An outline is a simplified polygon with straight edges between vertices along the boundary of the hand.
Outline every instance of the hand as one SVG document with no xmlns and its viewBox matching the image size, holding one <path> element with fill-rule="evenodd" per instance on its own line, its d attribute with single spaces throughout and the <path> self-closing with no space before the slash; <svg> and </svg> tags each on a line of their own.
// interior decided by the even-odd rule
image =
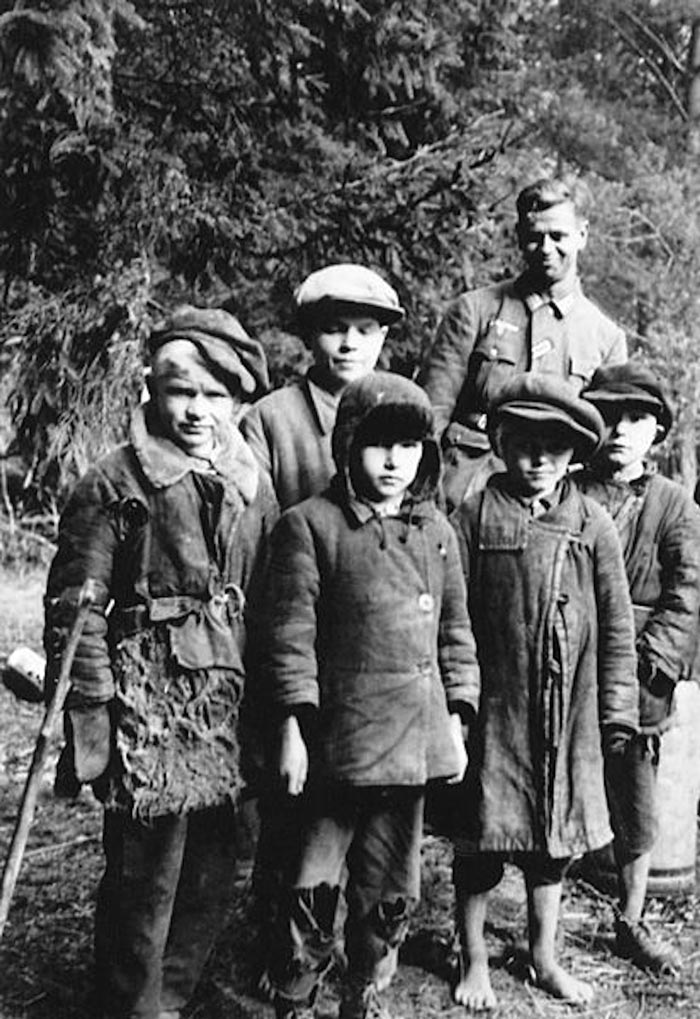
<svg viewBox="0 0 700 1019">
<path fill-rule="evenodd" d="M 279 768 L 280 775 L 284 787 L 290 795 L 297 796 L 302 793 L 308 776 L 308 753 L 296 716 L 289 716 L 282 722 Z"/>
<path fill-rule="evenodd" d="M 68 710 L 70 740 L 72 744 L 75 776 L 79 783 L 89 783 L 99 778 L 107 770 L 111 752 L 111 720 L 107 704 L 94 704 L 73 708 Z"/>
<path fill-rule="evenodd" d="M 459 763 L 457 773 L 447 780 L 448 784 L 459 784 L 464 778 L 468 764 L 468 755 L 465 747 L 463 735 L 461 717 L 455 713 L 449 716 L 450 737 Z"/>
</svg>

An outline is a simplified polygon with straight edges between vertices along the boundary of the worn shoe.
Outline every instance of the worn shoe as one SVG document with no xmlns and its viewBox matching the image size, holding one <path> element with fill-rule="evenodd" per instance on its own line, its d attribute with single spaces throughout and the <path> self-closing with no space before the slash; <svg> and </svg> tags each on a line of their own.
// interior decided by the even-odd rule
<svg viewBox="0 0 700 1019">
<path fill-rule="evenodd" d="M 675 975 L 681 967 L 681 959 L 674 949 L 655 936 L 646 922 L 629 920 L 624 917 L 618 917 L 615 922 L 615 953 L 622 958 L 628 959 L 641 969 L 660 974 Z"/>
<path fill-rule="evenodd" d="M 355 977 L 347 977 L 343 984 L 339 1019 L 391 1019 L 390 1014 L 381 1001 L 376 983 Z"/>
</svg>

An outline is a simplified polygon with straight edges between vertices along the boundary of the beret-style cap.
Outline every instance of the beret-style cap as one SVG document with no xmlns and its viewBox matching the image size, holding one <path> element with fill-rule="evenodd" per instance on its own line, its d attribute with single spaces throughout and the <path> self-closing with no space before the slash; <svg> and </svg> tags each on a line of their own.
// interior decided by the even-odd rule
<svg viewBox="0 0 700 1019">
<path fill-rule="evenodd" d="M 401 306 L 397 292 L 379 274 L 364 266 L 352 263 L 340 263 L 328 266 L 311 273 L 300 285 L 295 292 L 294 298 L 297 312 L 302 319 L 315 318 L 336 310 L 339 306 L 351 312 L 366 311 L 383 324 L 390 324 L 403 318 L 405 313 Z"/>
<path fill-rule="evenodd" d="M 568 382 L 552 375 L 528 373 L 515 376 L 500 389 L 493 400 L 488 416 L 488 429 L 492 437 L 498 424 L 505 420 L 555 424 L 565 427 L 570 433 L 577 458 L 588 459 L 600 445 L 604 434 L 604 423 L 600 414 L 593 405 L 580 397 L 577 392 Z"/>
<path fill-rule="evenodd" d="M 654 442 L 661 442 L 673 424 L 673 415 L 664 385 L 649 368 L 637 362 L 628 362 L 620 365 L 599 368 L 594 374 L 590 384 L 583 394 L 584 398 L 594 404 L 605 417 L 606 408 L 640 407 L 655 415 L 661 429 Z"/>
<path fill-rule="evenodd" d="M 239 387 L 252 400 L 268 390 L 269 384 L 266 360 L 262 346 L 248 335 L 236 317 L 220 308 L 199 308 L 189 305 L 183 305 L 176 308 L 163 323 L 152 331 L 148 340 L 148 349 L 151 357 L 165 344 L 174 340 L 187 340 L 195 346 L 204 360 L 232 391 Z"/>
</svg>

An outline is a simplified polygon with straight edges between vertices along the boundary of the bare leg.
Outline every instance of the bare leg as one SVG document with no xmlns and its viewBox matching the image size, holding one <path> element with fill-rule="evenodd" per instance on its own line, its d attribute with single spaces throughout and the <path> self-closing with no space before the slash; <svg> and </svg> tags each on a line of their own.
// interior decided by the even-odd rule
<svg viewBox="0 0 700 1019">
<path fill-rule="evenodd" d="M 527 892 L 530 951 L 537 985 L 555 997 L 579 1004 L 589 1003 L 593 996 L 592 986 L 572 976 L 556 960 L 556 938 L 562 889 L 562 882 L 545 883 L 526 871 L 525 877 Z"/>
<path fill-rule="evenodd" d="M 455 1002 L 475 1011 L 491 1009 L 496 1006 L 496 999 L 490 981 L 488 962 L 488 953 L 484 935 L 484 930 L 489 892 L 483 892 L 475 894 L 465 892 L 456 881 L 456 916 L 460 947 L 460 976 L 453 993 Z"/>
</svg>

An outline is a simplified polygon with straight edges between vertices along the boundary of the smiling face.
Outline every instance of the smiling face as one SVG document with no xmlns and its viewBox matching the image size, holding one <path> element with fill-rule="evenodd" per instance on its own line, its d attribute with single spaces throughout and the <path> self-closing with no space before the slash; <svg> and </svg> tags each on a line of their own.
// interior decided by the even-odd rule
<svg viewBox="0 0 700 1019">
<path fill-rule="evenodd" d="M 630 405 L 622 408 L 600 408 L 606 425 L 605 439 L 599 457 L 613 472 L 630 478 L 643 472 L 644 459 L 656 439 L 659 426 L 656 416 L 643 407 Z"/>
<path fill-rule="evenodd" d="M 350 382 L 369 374 L 375 367 L 388 330 L 388 326 L 383 326 L 375 319 L 369 316 L 339 315 L 323 324 L 311 339 L 311 347 L 315 363 L 321 372 L 323 381 L 330 392 L 338 392 Z"/>
<path fill-rule="evenodd" d="M 516 491 L 523 496 L 546 496 L 552 493 L 566 473 L 574 453 L 572 433 L 568 429 L 552 424 L 541 424 L 534 422 L 521 421 L 517 422 L 503 422 L 498 428 L 498 444 L 509 475 Z"/>
<path fill-rule="evenodd" d="M 163 434 L 189 455 L 202 458 L 210 457 L 215 447 L 218 435 L 224 425 L 231 422 L 241 402 L 204 364 L 195 346 L 187 340 L 174 340 L 163 345 L 154 356 L 149 384 L 149 390 L 156 407 Z"/>
<path fill-rule="evenodd" d="M 394 442 L 390 445 L 369 445 L 361 448 L 358 459 L 358 477 L 353 480 L 358 493 L 372 502 L 383 505 L 399 502 L 415 479 L 423 454 L 423 441 L 413 439 Z"/>
<path fill-rule="evenodd" d="M 572 284 L 576 276 L 578 255 L 585 247 L 588 234 L 588 226 L 586 220 L 578 216 L 571 202 L 560 202 L 546 209 L 530 213 L 518 223 L 518 237 L 521 250 L 527 267 L 536 283 L 544 288 L 549 288 L 556 284 Z"/>
</svg>

